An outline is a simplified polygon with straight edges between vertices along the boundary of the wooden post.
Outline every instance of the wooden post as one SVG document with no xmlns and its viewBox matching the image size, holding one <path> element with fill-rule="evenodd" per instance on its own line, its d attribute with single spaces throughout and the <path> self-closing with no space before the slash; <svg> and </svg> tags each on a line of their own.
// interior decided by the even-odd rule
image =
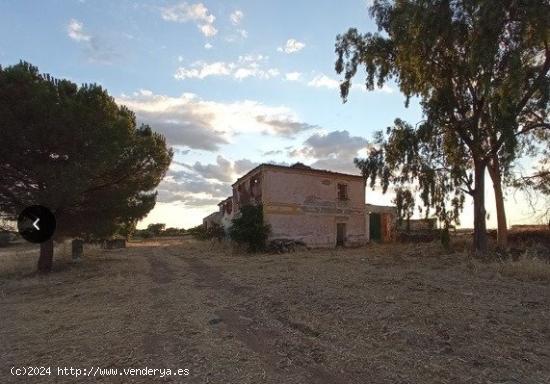
<svg viewBox="0 0 550 384">
<path fill-rule="evenodd" d="M 73 239 L 72 242 L 72 260 L 75 261 L 80 261 L 81 258 L 83 254 L 83 240 L 79 239 Z"/>
</svg>

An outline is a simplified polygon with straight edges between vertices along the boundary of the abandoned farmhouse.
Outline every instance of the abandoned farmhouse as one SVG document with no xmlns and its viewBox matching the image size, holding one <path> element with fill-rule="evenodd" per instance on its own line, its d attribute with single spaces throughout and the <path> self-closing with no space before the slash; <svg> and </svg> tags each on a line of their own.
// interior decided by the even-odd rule
<svg viewBox="0 0 550 384">
<path fill-rule="evenodd" d="M 232 186 L 233 194 L 218 204 L 219 210 L 204 218 L 203 223 L 206 228 L 214 224 L 221 225 L 227 230 L 231 224 L 232 220 L 239 212 L 239 207 L 248 204 L 263 206 L 264 221 L 271 226 L 270 240 L 283 239 L 300 241 L 311 247 L 360 246 L 372 240 L 391 241 L 394 233 L 396 220 L 395 207 L 389 207 L 365 204 L 365 182 L 362 176 L 348 174 L 312 168 L 300 163 L 289 166 L 261 164 L 237 180 Z"/>
</svg>

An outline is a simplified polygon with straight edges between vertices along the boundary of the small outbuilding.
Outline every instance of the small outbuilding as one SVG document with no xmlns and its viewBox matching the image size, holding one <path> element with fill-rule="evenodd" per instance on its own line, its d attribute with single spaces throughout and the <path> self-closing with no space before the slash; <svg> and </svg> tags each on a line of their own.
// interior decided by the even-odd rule
<svg viewBox="0 0 550 384">
<path fill-rule="evenodd" d="M 396 236 L 397 211 L 395 206 L 386 206 L 369 204 L 365 204 L 365 219 L 366 231 L 369 241 L 390 242 L 395 240 Z"/>
<path fill-rule="evenodd" d="M 209 229 L 210 228 L 214 225 L 221 225 L 222 213 L 218 211 L 211 214 L 204 218 L 203 219 L 203 225 L 205 229 Z"/>
</svg>

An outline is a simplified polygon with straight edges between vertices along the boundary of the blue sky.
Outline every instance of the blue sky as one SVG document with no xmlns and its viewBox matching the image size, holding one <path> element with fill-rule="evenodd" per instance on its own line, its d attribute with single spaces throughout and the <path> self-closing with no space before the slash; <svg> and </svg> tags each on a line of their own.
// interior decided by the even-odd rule
<svg viewBox="0 0 550 384">
<path fill-rule="evenodd" d="M 136 112 L 138 119 L 164 134 L 176 152 L 170 171 L 160 186 L 157 206 L 139 226 L 152 222 L 166 222 L 169 226 L 186 227 L 199 224 L 203 216 L 216 209 L 216 202 L 229 194 L 231 181 L 258 163 L 271 161 L 285 163 L 300 161 L 317 167 L 355 173 L 352 158 L 365 152 L 374 131 L 388 127 L 397 116 L 415 124 L 422 118 L 416 101 L 405 109 L 404 98 L 393 83 L 372 92 L 365 92 L 360 74 L 347 103 L 343 105 L 338 92 L 338 77 L 334 71 L 334 45 L 336 35 L 354 26 L 364 32 L 377 30 L 368 13 L 366 0 L 328 1 L 132 1 L 53 0 L 49 1 L 0 1 L 0 65 L 16 64 L 21 58 L 38 66 L 41 71 L 79 83 L 100 83 L 120 102 L 127 105 Z M 522 199 L 510 194 L 508 199 L 510 224 L 529 222 L 533 215 Z M 393 196 L 367 190 L 367 201 L 371 203 L 389 203 Z M 488 189 L 489 226 L 495 226 L 492 191 Z M 471 207 L 468 201 L 462 221 L 464 226 L 471 226 Z"/>
</svg>

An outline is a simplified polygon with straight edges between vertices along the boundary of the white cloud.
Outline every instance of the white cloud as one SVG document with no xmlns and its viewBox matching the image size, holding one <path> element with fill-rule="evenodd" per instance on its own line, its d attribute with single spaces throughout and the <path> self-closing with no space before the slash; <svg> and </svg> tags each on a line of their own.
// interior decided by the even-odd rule
<svg viewBox="0 0 550 384">
<path fill-rule="evenodd" d="M 249 67 L 239 68 L 234 72 L 233 77 L 238 80 L 242 80 L 249 77 L 254 77 L 262 79 L 268 79 L 276 77 L 280 74 L 278 69 L 274 68 L 270 68 L 265 70 L 261 69 L 256 66 L 251 66 Z"/>
<path fill-rule="evenodd" d="M 321 158 L 346 154 L 356 155 L 358 151 L 367 147 L 368 142 L 365 138 L 358 136 L 351 136 L 347 130 L 340 131 L 334 131 L 324 134 L 320 133 L 316 133 L 309 137 L 304 143 L 311 151 L 311 155 L 317 158 Z"/>
<path fill-rule="evenodd" d="M 218 31 L 217 30 L 213 25 L 209 24 L 205 24 L 201 26 L 200 25 L 200 29 L 203 34 L 208 37 L 211 37 L 217 34 Z"/>
<path fill-rule="evenodd" d="M 286 41 L 286 43 L 284 47 L 279 47 L 276 49 L 280 52 L 284 52 L 288 54 L 294 53 L 299 51 L 306 47 L 305 43 L 299 41 L 293 38 L 291 38 Z"/>
<path fill-rule="evenodd" d="M 308 86 L 319 88 L 322 88 L 320 87 L 331 89 L 335 89 L 339 88 L 339 83 L 338 81 L 323 74 L 322 74 L 315 76 L 309 83 L 308 81 Z"/>
<path fill-rule="evenodd" d="M 372 90 L 367 90 L 365 85 L 363 84 L 353 84 L 351 89 L 359 90 L 366 93 L 369 92 L 378 92 L 383 93 L 390 94 L 394 93 L 394 89 L 388 85 L 386 84 L 385 84 L 381 87 L 376 87 Z"/>
<path fill-rule="evenodd" d="M 91 36 L 84 33 L 83 24 L 83 23 L 75 19 L 71 19 L 68 25 L 67 26 L 67 32 L 69 37 L 74 40 L 79 42 L 83 41 L 87 42 L 91 40 Z"/>
<path fill-rule="evenodd" d="M 230 182 L 233 180 L 232 163 L 219 154 L 216 159 L 216 164 L 208 164 L 204 165 L 199 162 L 195 162 L 195 164 L 191 168 L 198 173 L 203 177 L 207 179 L 211 179 L 218 180 L 224 182 Z"/>
<path fill-rule="evenodd" d="M 325 88 L 333 90 L 335 89 L 339 89 L 340 85 L 339 81 L 324 74 L 318 74 L 311 79 L 307 84 L 308 86 L 318 88 Z M 381 88 L 376 87 L 371 91 L 367 90 L 364 84 L 354 84 L 351 86 L 351 90 L 365 92 L 363 93 L 372 92 L 377 92 L 389 94 L 393 93 L 394 89 L 385 83 Z"/>
<path fill-rule="evenodd" d="M 257 163 L 245 158 L 233 161 L 222 156 L 218 155 L 214 164 L 210 163 L 203 163 L 198 161 L 193 164 L 189 164 L 180 162 L 173 162 L 165 178 L 159 185 L 157 189 L 158 194 L 157 201 L 161 203 L 178 203 L 190 207 L 209 207 L 213 210 L 217 209 L 216 205 L 222 200 L 231 194 L 231 185 L 236 179 L 258 165 Z"/>
<path fill-rule="evenodd" d="M 230 76 L 238 80 L 242 80 L 249 77 L 253 77 L 261 79 L 268 79 L 276 77 L 280 74 L 278 69 L 274 68 L 270 68 L 265 65 L 269 57 L 261 55 L 245 55 L 238 58 L 237 62 L 221 62 L 207 63 L 200 61 L 194 63 L 187 67 L 179 67 L 174 75 L 175 79 L 182 80 L 192 78 L 203 79 L 210 76 Z"/>
<path fill-rule="evenodd" d="M 281 72 L 277 69 L 275 68 L 271 68 L 267 70 L 267 75 L 271 77 L 275 77 L 279 75 L 280 73 Z"/>
<path fill-rule="evenodd" d="M 204 48 L 208 50 L 209 49 L 213 48 L 213 45 L 210 43 L 206 43 L 205 45 L 204 43 Z"/>
<path fill-rule="evenodd" d="M 263 116 L 257 116 L 256 119 L 258 122 L 263 123 L 271 127 L 275 131 L 282 136 L 291 137 L 298 133 L 309 130 L 320 128 L 320 127 L 306 123 L 302 122 L 293 121 L 287 118 Z"/>
<path fill-rule="evenodd" d="M 244 79 L 248 77 L 255 76 L 255 73 L 259 70 L 256 68 L 239 68 L 235 71 L 234 76 L 236 79 L 240 80 Z"/>
<path fill-rule="evenodd" d="M 243 12 L 239 10 L 234 11 L 236 12 L 231 13 L 230 18 L 231 21 L 233 25 L 239 25 L 241 22 L 244 16 Z"/>
<path fill-rule="evenodd" d="M 307 129 L 309 125 L 300 121 L 295 112 L 286 106 L 269 106 L 256 101 L 246 100 L 226 103 L 204 100 L 193 94 L 186 93 L 178 97 L 173 97 L 155 94 L 147 90 L 141 90 L 131 96 L 123 95 L 117 99 L 117 103 L 125 105 L 135 112 L 139 123 L 149 124 L 152 128 L 165 136 L 169 144 L 210 151 L 217 151 L 221 145 L 229 143 L 236 134 L 266 134 L 276 136 L 290 137 L 295 133 Z"/>
<path fill-rule="evenodd" d="M 85 55 L 88 61 L 92 63 L 107 64 L 112 64 L 115 59 L 120 56 L 119 50 L 113 48 L 109 43 L 102 40 L 85 32 L 83 23 L 75 19 L 71 19 L 67 26 L 67 33 L 68 37 L 82 46 Z"/>
<path fill-rule="evenodd" d="M 235 65 L 231 63 L 220 62 L 208 63 L 198 62 L 193 64 L 192 68 L 179 67 L 175 73 L 174 77 L 179 80 L 183 80 L 187 78 L 196 78 L 203 79 L 209 76 L 225 76 L 230 75 Z"/>
<path fill-rule="evenodd" d="M 161 8 L 161 15 L 164 20 L 169 21 L 183 23 L 190 21 L 195 22 L 200 31 L 206 36 L 209 37 L 216 35 L 218 31 L 214 26 L 215 16 L 212 15 L 204 4 L 200 3 L 193 4 L 189 4 L 186 2 L 182 2 L 170 7 L 165 7 Z"/>
<path fill-rule="evenodd" d="M 299 72 L 290 72 L 285 74 L 285 79 L 288 81 L 299 81 L 301 77 L 301 73 Z"/>
<path fill-rule="evenodd" d="M 164 179 L 157 188 L 157 201 L 161 203 L 180 203 L 187 206 L 211 206 L 215 207 L 220 201 L 231 193 L 231 183 L 205 179 L 197 173 L 193 171 L 177 171 L 170 169 Z"/>
<path fill-rule="evenodd" d="M 242 159 L 234 162 L 234 168 L 236 176 L 238 177 L 242 176 L 255 167 L 260 164 L 247 159 Z"/>
<path fill-rule="evenodd" d="M 139 91 L 134 93 L 134 96 L 139 96 L 137 95 L 146 96 L 151 96 L 153 95 L 152 91 L 144 89 L 140 89 Z"/>
<path fill-rule="evenodd" d="M 188 167 L 205 179 L 215 180 L 221 182 L 233 183 L 232 182 L 259 164 L 246 159 L 243 159 L 233 162 L 225 158 L 221 155 L 218 155 L 216 159 L 216 164 L 203 164 L 198 161 Z"/>
<path fill-rule="evenodd" d="M 242 55 L 238 56 L 238 61 L 241 63 L 252 63 L 257 62 L 266 61 L 270 58 L 267 56 L 265 56 L 261 54 L 248 54 L 246 55 Z"/>
<path fill-rule="evenodd" d="M 358 174 L 359 172 L 354 164 L 353 159 L 362 153 L 369 146 L 368 142 L 365 138 L 358 136 L 351 136 L 348 131 L 334 131 L 327 133 L 315 133 L 305 140 L 302 147 L 288 151 L 289 156 L 307 161 L 315 160 L 310 165 L 315 168 L 326 169 L 349 173 Z"/>
<path fill-rule="evenodd" d="M 230 43 L 233 43 L 238 41 L 242 41 L 248 38 L 248 32 L 244 29 L 236 29 L 234 32 L 224 37 L 224 40 Z"/>
</svg>

